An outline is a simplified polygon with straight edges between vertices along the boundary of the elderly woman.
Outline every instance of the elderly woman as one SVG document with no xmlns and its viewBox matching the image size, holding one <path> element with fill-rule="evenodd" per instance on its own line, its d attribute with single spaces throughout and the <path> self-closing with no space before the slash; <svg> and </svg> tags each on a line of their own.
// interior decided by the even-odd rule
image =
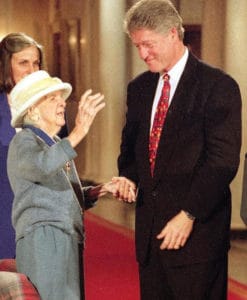
<svg viewBox="0 0 247 300">
<path fill-rule="evenodd" d="M 15 134 L 15 130 L 10 126 L 11 116 L 9 102 L 9 94 L 11 90 L 20 79 L 33 72 L 43 68 L 44 62 L 42 48 L 35 40 L 23 33 L 10 33 L 1 40 L 0 45 L 0 179 L 0 211 L 2 212 L 0 220 L 0 258 L 11 258 L 15 257 L 15 237 L 14 230 L 11 224 L 11 210 L 13 198 L 13 194 L 8 181 L 6 165 L 9 142 Z"/>
<path fill-rule="evenodd" d="M 56 135 L 65 122 L 64 116 L 67 99 L 71 92 L 71 86 L 57 78 L 52 78 L 46 71 L 37 71 L 27 76 L 16 85 L 11 93 L 13 117 L 11 121 L 12 127 L 23 127 L 21 131 L 16 134 L 10 143 L 7 164 L 9 178 L 14 194 L 14 201 L 12 213 L 12 221 L 16 231 L 16 252 L 17 270 L 27 275 L 37 289 L 42 299 L 53 300 L 83 299 L 83 288 L 80 293 L 80 281 L 83 281 L 83 276 L 80 277 L 83 239 L 84 234 L 83 223 L 83 216 L 84 210 L 93 206 L 98 197 L 109 191 L 114 192 L 113 185 L 109 183 L 93 187 L 82 188 L 73 160 L 76 156 L 75 148 L 86 135 L 96 115 L 105 105 L 102 94 L 93 94 L 91 90 L 86 91 L 80 99 L 74 128 L 67 138 L 61 139 Z"/>
</svg>

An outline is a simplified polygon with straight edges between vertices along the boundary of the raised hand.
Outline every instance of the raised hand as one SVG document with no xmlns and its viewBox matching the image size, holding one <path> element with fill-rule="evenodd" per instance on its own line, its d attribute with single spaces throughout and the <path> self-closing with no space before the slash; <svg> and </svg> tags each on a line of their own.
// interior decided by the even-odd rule
<svg viewBox="0 0 247 300">
<path fill-rule="evenodd" d="M 104 97 L 105 96 L 99 93 L 93 94 L 92 93 L 92 89 L 88 90 L 82 95 L 78 105 L 78 111 L 75 120 L 75 126 L 67 138 L 70 142 L 72 146 L 73 147 L 77 146 L 81 140 L 85 137 L 89 130 L 92 124 L 95 117 L 99 111 L 105 107 Z"/>
</svg>

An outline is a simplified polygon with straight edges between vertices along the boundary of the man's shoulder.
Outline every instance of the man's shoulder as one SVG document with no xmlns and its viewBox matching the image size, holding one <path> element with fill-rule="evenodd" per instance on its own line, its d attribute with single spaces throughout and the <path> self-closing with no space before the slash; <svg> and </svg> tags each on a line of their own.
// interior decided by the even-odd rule
<svg viewBox="0 0 247 300">
<path fill-rule="evenodd" d="M 193 61 L 193 62 L 196 66 L 196 70 L 198 78 L 201 78 L 209 80 L 207 81 L 214 80 L 224 79 L 226 80 L 235 81 L 233 77 L 224 70 L 205 61 L 197 58 L 192 55 L 190 55 L 189 61 Z"/>
</svg>

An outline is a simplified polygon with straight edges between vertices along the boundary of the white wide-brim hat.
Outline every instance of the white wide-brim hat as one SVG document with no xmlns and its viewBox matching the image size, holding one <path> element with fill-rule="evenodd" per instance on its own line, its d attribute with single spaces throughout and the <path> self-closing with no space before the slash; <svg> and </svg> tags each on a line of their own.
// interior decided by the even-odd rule
<svg viewBox="0 0 247 300">
<path fill-rule="evenodd" d="M 23 123 L 23 118 L 30 107 L 36 103 L 43 97 L 53 92 L 61 90 L 63 99 L 66 100 L 72 92 L 72 86 L 68 83 L 62 82 L 59 78 L 55 77 L 51 77 L 46 71 L 41 70 L 32 73 L 28 75 L 21 80 L 15 85 L 10 94 L 12 119 L 11 122 L 11 127 L 22 127 Z"/>
</svg>

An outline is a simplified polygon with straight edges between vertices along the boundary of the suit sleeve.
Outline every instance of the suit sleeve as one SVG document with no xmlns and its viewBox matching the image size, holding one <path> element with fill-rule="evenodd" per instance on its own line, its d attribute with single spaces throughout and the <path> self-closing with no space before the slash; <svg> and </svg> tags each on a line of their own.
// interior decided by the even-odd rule
<svg viewBox="0 0 247 300">
<path fill-rule="evenodd" d="M 131 96 L 132 94 L 131 84 L 129 84 L 127 90 L 127 104 L 126 123 L 123 129 L 122 133 L 122 137 L 120 149 L 120 154 L 118 158 L 118 167 L 120 176 L 124 176 L 136 183 L 138 182 L 138 178 L 136 170 L 135 149 L 135 145 L 138 133 L 139 124 L 138 117 L 139 113 L 137 109 L 135 108 L 139 106 L 134 104 L 134 99 L 139 98 Z"/>
<path fill-rule="evenodd" d="M 197 218 L 204 220 L 208 218 L 216 210 L 223 205 L 226 205 L 225 201 L 229 201 L 230 197 L 229 185 L 235 176 L 238 169 L 240 159 L 241 137 L 241 97 L 238 85 L 233 79 L 225 75 L 217 80 L 210 92 L 208 97 L 205 111 L 204 130 L 204 159 L 197 167 L 193 176 L 191 186 L 184 209 L 188 211 Z"/>
</svg>

